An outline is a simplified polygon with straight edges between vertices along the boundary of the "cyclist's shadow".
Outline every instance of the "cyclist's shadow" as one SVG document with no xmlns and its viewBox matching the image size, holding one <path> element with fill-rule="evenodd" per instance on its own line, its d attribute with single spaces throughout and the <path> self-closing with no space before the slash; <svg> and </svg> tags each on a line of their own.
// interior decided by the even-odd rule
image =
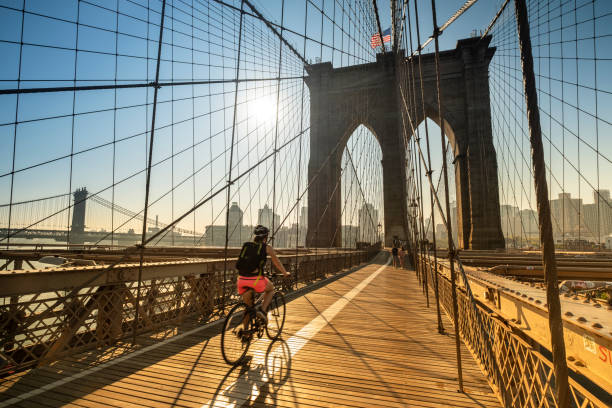
<svg viewBox="0 0 612 408">
<path fill-rule="evenodd" d="M 226 374 L 217 388 L 210 402 L 206 407 L 213 407 L 217 405 L 226 406 L 250 406 L 255 404 L 276 405 L 277 393 L 289 377 L 291 369 L 291 354 L 290 349 L 286 341 L 281 338 L 271 342 L 263 356 L 256 354 L 255 358 L 249 356 L 243 360 L 242 364 L 231 368 Z M 233 375 L 238 369 L 237 378 Z"/>
</svg>

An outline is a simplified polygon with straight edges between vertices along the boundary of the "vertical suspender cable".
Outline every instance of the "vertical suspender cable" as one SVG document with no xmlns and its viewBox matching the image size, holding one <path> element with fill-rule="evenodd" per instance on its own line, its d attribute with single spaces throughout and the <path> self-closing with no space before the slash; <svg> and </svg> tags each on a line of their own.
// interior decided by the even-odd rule
<svg viewBox="0 0 612 408">
<path fill-rule="evenodd" d="M 276 104 L 275 127 L 274 146 L 273 169 L 273 192 L 272 215 L 272 226 L 271 230 L 274 235 L 275 229 L 276 197 L 276 185 L 277 163 L 277 157 L 278 149 L 277 151 L 278 139 L 278 126 L 280 93 L 282 64 L 282 53 L 283 45 L 282 41 L 279 41 L 279 59 L 277 87 Z M 282 40 L 283 30 L 284 32 L 284 9 L 285 1 L 283 0 L 281 6 L 281 25 L 280 36 Z M 275 238 L 273 234 L 272 239 Z"/>
<path fill-rule="evenodd" d="M 299 252 L 298 248 L 299 246 L 301 209 L 300 206 L 300 184 L 301 178 L 302 156 L 302 137 L 304 130 L 303 128 L 304 124 L 304 94 L 305 82 L 301 80 L 301 99 L 300 122 L 300 132 L 298 160 L 297 185 L 296 194 L 296 210 L 297 214 L 296 233 L 296 259 L 295 274 L 296 290 L 297 288 L 297 283 L 299 280 Z M 308 0 L 305 0 L 304 27 L 304 33 L 306 33 L 308 20 L 307 17 Z M 303 44 L 303 55 L 306 55 L 306 35 L 304 35 Z M 302 74 L 305 75 L 305 66 L 302 69 Z"/>
<path fill-rule="evenodd" d="M 430 305 L 428 287 L 428 275 L 425 268 L 429 265 L 425 261 L 425 242 L 424 238 L 425 232 L 423 217 L 422 178 L 422 170 L 416 154 L 416 149 L 414 149 L 414 166 L 418 166 L 417 172 L 418 174 L 418 183 L 415 179 L 415 184 L 418 189 L 418 193 L 414 194 L 418 202 L 410 203 L 416 205 L 420 213 L 420 225 L 416 226 L 420 229 L 420 234 L 417 234 L 416 242 L 420 251 L 420 256 L 418 263 L 420 269 L 420 273 L 423 277 L 423 286 L 426 297 L 426 304 L 429 309 Z M 410 59 L 409 65 L 410 79 L 406 78 L 408 82 L 411 96 L 411 100 L 414 122 L 416 122 L 417 114 L 417 100 L 416 85 L 414 79 L 414 68 L 413 59 Z M 414 128 L 416 128 L 416 133 L 413 137 L 420 138 L 420 133 L 418 129 L 418 124 L 414 123 Z M 412 53 L 412 34 L 410 30 L 409 36 L 410 40 L 411 55 Z M 409 20 L 409 27 L 411 31 L 411 24 Z M 408 19 L 411 17 L 408 11 Z M 422 119 L 426 120 L 424 114 Z"/>
<path fill-rule="evenodd" d="M 428 286 L 428 275 L 426 271 L 425 263 L 421 260 L 425 260 L 424 254 L 423 239 L 419 239 L 419 247 L 421 251 L 419 264 L 420 264 L 424 282 L 423 282 L 426 299 L 426 303 L 428 309 L 430 305 Z M 425 232 L 424 229 L 422 205 L 422 169 L 420 165 L 418 167 L 418 191 L 417 200 L 420 202 L 414 204 L 418 206 L 421 214 L 420 219 L 420 225 L 419 225 L 421 232 L 420 236 L 423 237 Z M 415 152 L 415 159 L 416 157 L 416 150 Z"/>
<path fill-rule="evenodd" d="M 568 371 L 563 333 L 563 328 L 559 295 L 555 252 L 550 211 L 550 205 L 548 199 L 548 188 L 546 178 L 546 171 L 541 133 L 539 112 L 531 46 L 530 33 L 525 0 L 515 0 L 515 12 L 519 39 L 524 91 L 525 95 L 534 173 L 534 180 L 538 210 L 540 237 L 547 292 L 547 300 L 549 311 L 549 326 L 551 341 L 555 379 L 554 384 L 557 401 L 560 408 L 569 408 Z"/>
<path fill-rule="evenodd" d="M 19 117 L 19 107 L 20 97 L 17 93 L 15 105 L 15 119 L 13 140 L 12 159 L 10 185 L 10 191 L 8 215 L 7 226 L 6 248 L 9 249 L 10 245 L 11 231 L 11 222 L 13 207 L 14 184 L 15 174 L 16 154 L 18 121 Z M 21 79 L 23 47 L 25 12 L 26 0 L 24 0 L 22 5 L 21 16 L 21 31 L 20 35 L 19 58 L 18 66 L 17 87 L 21 88 Z M 70 202 L 70 194 L 68 197 L 68 202 Z"/>
<path fill-rule="evenodd" d="M 175 148 L 174 132 L 175 126 L 171 126 L 170 131 L 171 158 L 170 167 L 170 174 L 171 194 L 170 203 L 171 219 L 174 219 L 174 203 L 175 199 L 174 195 L 175 191 L 174 180 L 175 179 L 174 172 L 175 165 L 174 162 L 175 157 L 174 146 Z M 173 2 L 170 12 L 171 12 L 170 19 L 171 24 L 170 31 L 170 60 L 172 61 L 170 71 L 170 75 L 171 81 L 174 81 L 174 32 L 175 34 L 174 25 L 175 20 L 174 17 L 174 4 Z M 171 93 L 170 112 L 171 123 L 174 123 L 174 86 L 170 86 Z M 169 231 L 171 235 L 171 246 L 174 246 L 174 228 Z"/>
<path fill-rule="evenodd" d="M 70 160 L 69 169 L 68 192 L 69 198 L 72 191 L 73 172 L 74 162 L 74 147 L 75 125 L 76 97 L 76 91 L 73 91 L 72 106 L 71 131 L 71 137 Z M 77 4 L 76 32 L 75 39 L 74 76 L 73 83 L 76 88 L 77 75 L 78 57 L 79 28 L 80 10 L 81 1 L 80 0 Z M 67 230 L 67 236 L 66 240 L 67 248 L 70 248 L 71 232 L 71 213 L 72 207 L 68 205 Z M 77 240 L 81 241 L 82 237 Z M 75 201 L 74 205 L 76 205 Z"/>
<path fill-rule="evenodd" d="M 434 274 L 434 292 L 436 299 L 436 304 L 438 324 L 438 332 L 442 335 L 444 332 L 444 328 L 441 317 L 439 294 L 438 275 L 437 252 L 437 244 L 435 226 L 436 228 L 435 219 L 434 194 L 432 190 L 429 188 L 430 198 L 431 219 L 432 233 Z M 427 119 L 425 110 L 424 87 L 423 79 L 421 49 L 419 44 L 418 53 L 419 59 L 418 63 L 419 67 L 419 75 L 421 95 L 421 103 L 423 119 L 425 124 L 425 132 L 429 172 L 426 176 L 431 177 L 431 157 Z M 418 12 L 418 8 L 416 0 L 414 1 L 415 19 L 417 39 L 417 43 L 421 44 Z"/>
<path fill-rule="evenodd" d="M 154 93 L 152 113 L 151 131 L 150 135 L 148 161 L 146 176 L 145 196 L 143 220 L 141 239 L 139 266 L 135 315 L 133 325 L 133 341 L 135 344 L 139 317 L 141 284 L 142 280 L 142 273 L 147 222 L 149 193 L 150 191 L 150 184 L 152 157 L 154 138 L 156 113 L 159 85 L 159 76 L 162 44 L 164 24 L 165 14 L 166 0 L 163 0 L 162 5 L 160 28 L 159 36 Z"/>
<path fill-rule="evenodd" d="M 116 188 L 115 184 L 116 182 L 116 176 L 117 168 L 116 164 L 117 138 L 117 89 L 114 89 L 113 120 L 113 130 L 112 171 L 111 204 L 111 227 L 110 240 L 111 246 L 114 246 L 115 240 L 115 208 L 114 208 Z M 114 84 L 117 85 L 118 69 L 118 53 L 119 35 L 115 34 L 115 53 L 114 55 L 115 59 Z M 116 0 L 116 17 L 115 22 L 117 33 L 119 30 L 119 0 Z"/>
<path fill-rule="evenodd" d="M 191 122 L 192 126 L 192 145 L 191 149 L 192 157 L 192 187 L 193 205 L 195 208 L 196 202 L 196 179 L 195 160 L 196 162 L 195 153 L 195 122 L 196 124 L 195 115 L 195 86 L 192 84 L 191 91 L 191 104 L 192 118 Z M 194 0 L 192 0 L 191 5 L 191 81 L 194 81 L 194 66 L 195 68 L 194 59 L 194 18 L 195 11 L 194 4 Z M 193 246 L 196 247 L 196 211 L 194 211 L 193 216 Z"/>
<path fill-rule="evenodd" d="M 231 184 L 232 186 L 232 174 L 234 147 L 236 129 L 237 105 L 239 82 L 241 52 L 244 11 L 244 0 L 241 0 L 239 31 L 238 46 L 235 81 L 234 98 L 234 105 L 232 128 L 230 155 L 230 159 L 228 173 L 229 174 L 228 179 L 226 201 L 226 222 L 225 235 L 224 258 L 223 284 L 222 295 L 222 309 L 225 310 L 226 290 L 228 249 L 229 233 L 229 219 Z"/>
<path fill-rule="evenodd" d="M 446 215 L 447 223 L 448 255 L 451 275 L 452 291 L 453 315 L 455 330 L 455 337 L 459 390 L 463 393 L 463 383 L 461 357 L 459 330 L 457 295 L 456 275 L 454 267 L 454 249 L 450 219 L 450 209 L 448 183 L 448 179 L 446 147 L 444 129 L 444 118 L 443 113 L 440 77 L 439 54 L 439 28 L 437 24 L 435 0 L 431 0 L 432 8 L 432 16 L 434 31 L 436 79 L 437 87 L 438 112 L 439 118 L 442 152 L 443 176 L 444 178 Z"/>
</svg>

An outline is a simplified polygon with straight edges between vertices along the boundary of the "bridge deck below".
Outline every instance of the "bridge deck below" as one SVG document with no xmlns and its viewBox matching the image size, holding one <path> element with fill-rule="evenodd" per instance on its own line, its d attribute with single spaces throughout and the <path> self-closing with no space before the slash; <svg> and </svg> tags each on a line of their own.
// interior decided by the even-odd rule
<svg viewBox="0 0 612 408">
<path fill-rule="evenodd" d="M 376 262 L 289 302 L 283 340 L 271 343 L 265 338 L 255 342 L 249 351 L 250 365 L 232 369 L 223 362 L 220 352 L 219 324 L 195 331 L 193 327 L 181 327 L 182 334 L 161 342 L 147 336 L 139 339 L 144 349 L 101 363 L 113 350 L 85 353 L 47 367 L 43 367 L 5 379 L 1 385 L 0 406 L 47 407 L 51 406 L 184 407 L 223 406 L 331 406 L 499 407 L 499 403 L 471 355 L 462 348 L 466 394 L 457 392 L 454 340 L 452 335 L 437 334 L 435 308 L 426 309 L 414 272 L 385 267 Z M 452 326 L 444 315 L 445 326 L 451 331 Z"/>
</svg>

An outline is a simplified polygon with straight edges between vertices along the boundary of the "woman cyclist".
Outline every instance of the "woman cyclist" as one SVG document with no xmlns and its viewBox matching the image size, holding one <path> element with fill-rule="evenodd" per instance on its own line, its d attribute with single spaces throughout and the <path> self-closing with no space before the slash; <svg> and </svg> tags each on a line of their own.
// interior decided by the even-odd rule
<svg viewBox="0 0 612 408">
<path fill-rule="evenodd" d="M 269 232 L 268 228 L 258 224 L 253 231 L 254 236 L 253 241 L 244 243 L 236 265 L 239 275 L 237 283 L 237 288 L 238 292 L 242 297 L 245 304 L 252 307 L 254 292 L 247 289 L 251 288 L 258 293 L 264 292 L 263 304 L 258 309 L 258 315 L 267 322 L 267 310 L 274 293 L 274 286 L 270 280 L 263 275 L 263 270 L 268 256 L 269 256 L 275 268 L 282 273 L 284 277 L 289 277 L 290 275 L 279 260 L 273 247 L 267 244 Z"/>
</svg>

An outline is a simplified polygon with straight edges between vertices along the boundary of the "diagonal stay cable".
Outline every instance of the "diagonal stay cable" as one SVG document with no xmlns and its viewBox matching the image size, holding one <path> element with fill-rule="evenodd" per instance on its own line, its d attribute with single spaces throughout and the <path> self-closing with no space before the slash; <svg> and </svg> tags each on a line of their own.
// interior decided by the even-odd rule
<svg viewBox="0 0 612 408">
<path fill-rule="evenodd" d="M 261 14 L 249 0 L 244 0 L 244 3 L 248 5 L 249 7 L 257 17 L 259 19 L 266 24 L 267 27 L 288 47 L 306 66 L 310 65 L 302 55 L 277 31 L 274 24 L 273 24 Z M 235 6 L 230 5 L 220 0 L 212 0 L 222 5 L 235 9 Z"/>
<path fill-rule="evenodd" d="M 450 26 L 453 22 L 465 12 L 474 4 L 475 4 L 477 0 L 467 0 L 464 5 L 459 8 L 442 26 L 438 28 L 438 36 L 442 34 L 444 30 Z M 431 35 L 422 45 L 419 45 L 417 49 L 411 54 L 410 58 L 414 57 L 430 43 L 434 40 L 435 36 Z"/>
</svg>

